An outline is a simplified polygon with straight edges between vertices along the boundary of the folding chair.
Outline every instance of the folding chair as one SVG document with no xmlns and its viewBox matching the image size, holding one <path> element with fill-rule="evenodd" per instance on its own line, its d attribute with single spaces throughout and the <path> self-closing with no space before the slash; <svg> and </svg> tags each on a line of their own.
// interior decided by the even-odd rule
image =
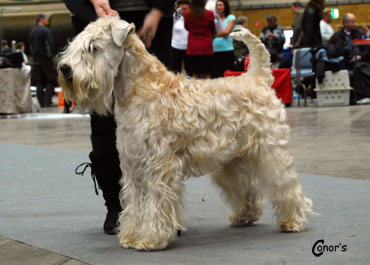
<svg viewBox="0 0 370 265">
<path fill-rule="evenodd" d="M 311 48 L 302 48 L 294 50 L 291 75 L 293 83 L 293 89 L 297 92 L 298 96 L 298 106 L 300 106 L 300 99 L 303 94 L 304 106 L 307 106 L 307 87 L 302 83 L 302 79 L 306 77 L 314 77 L 315 75 L 312 68 L 313 68 L 311 60 L 312 57 Z"/>
</svg>

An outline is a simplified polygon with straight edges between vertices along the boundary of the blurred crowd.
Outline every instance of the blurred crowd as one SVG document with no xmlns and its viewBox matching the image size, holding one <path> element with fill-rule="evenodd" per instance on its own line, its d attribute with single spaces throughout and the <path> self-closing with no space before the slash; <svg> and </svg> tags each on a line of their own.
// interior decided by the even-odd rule
<svg viewBox="0 0 370 265">
<path fill-rule="evenodd" d="M 370 79 L 369 55 L 366 48 L 353 45 L 354 40 L 369 38 L 369 30 L 367 26 L 360 27 L 356 26 L 356 16 L 351 13 L 344 14 L 342 18 L 343 26 L 336 33 L 331 26 L 332 18 L 332 9 L 325 9 L 325 0 L 310 0 L 304 5 L 298 1 L 291 3 L 293 35 L 290 40 L 286 39 L 286 31 L 278 22 L 277 15 L 269 14 L 266 18 L 266 22 L 260 34 L 260 39 L 265 45 L 271 56 L 271 68 L 291 68 L 295 49 L 311 48 L 313 56 L 320 50 L 320 69 L 313 69 L 314 72 L 327 70 L 336 71 L 343 69 L 349 70 L 351 78 L 351 85 L 356 88 L 356 101 L 366 98 L 370 98 L 370 94 L 365 87 Z M 248 18 L 244 16 L 237 17 L 233 14 L 228 0 L 209 1 L 205 0 L 176 0 L 171 23 L 172 34 L 166 33 L 167 38 L 171 38 L 169 55 L 162 52 L 155 53 L 174 73 L 183 72 L 195 78 L 205 79 L 223 77 L 226 70 L 241 71 L 246 71 L 248 62 L 248 49 L 243 42 L 232 40 L 229 36 L 231 32 L 248 29 Z M 40 14 L 36 20 L 36 25 L 30 33 L 29 40 L 32 60 L 29 62 L 25 53 L 25 46 L 23 42 L 16 43 L 16 50 L 22 54 L 24 71 L 30 72 L 32 67 L 32 84 L 37 87 L 37 97 L 41 107 L 48 107 L 52 105 L 51 98 L 57 85 L 56 76 L 55 49 L 51 32 L 48 27 L 49 21 L 47 16 Z M 14 52 L 7 41 L 2 40 L 2 54 Z M 70 105 L 65 101 L 66 108 L 64 112 L 69 112 Z M 0 61 L 0 67 L 6 67 L 5 63 Z M 162 41 L 163 51 L 165 51 L 164 39 Z M 312 82 L 311 91 L 315 88 Z M 73 21 L 77 16 L 71 16 Z"/>
<path fill-rule="evenodd" d="M 356 16 L 351 13 L 344 14 L 342 18 L 342 26 L 336 33 L 330 25 L 332 21 L 332 9 L 325 9 L 325 0 L 311 0 L 304 6 L 300 1 L 294 2 L 291 6 L 291 10 L 294 15 L 293 30 L 293 36 L 291 40 L 292 53 L 280 61 L 279 68 L 291 68 L 294 51 L 301 48 L 310 48 L 312 56 L 312 70 L 316 75 L 307 82 L 309 89 L 308 91 L 312 97 L 316 96 L 314 92 L 315 84 L 315 78 L 321 82 L 325 75 L 325 71 L 329 71 L 336 72 L 340 70 L 348 70 L 351 87 L 354 88 L 351 92 L 351 104 L 369 103 L 370 94 L 370 90 L 368 85 L 370 81 L 370 69 L 369 44 L 362 46 L 356 45 L 356 41 L 369 38 L 368 26 L 358 27 L 356 23 Z"/>
<path fill-rule="evenodd" d="M 366 65 L 370 62 L 367 48 L 354 45 L 355 40 L 365 39 L 369 37 L 368 26 L 358 27 L 356 23 L 356 16 L 351 13 L 344 14 L 342 20 L 343 26 L 336 33 L 331 26 L 332 18 L 332 9 L 325 9 L 325 0 L 310 0 L 304 5 L 298 1 L 291 3 L 293 35 L 290 40 L 290 45 L 286 48 L 286 37 L 285 30 L 279 24 L 276 16 L 272 13 L 266 17 L 266 24 L 263 28 L 260 37 L 270 54 L 271 62 L 271 68 L 291 68 L 295 49 L 310 48 L 313 56 L 312 62 L 313 72 L 320 76 L 320 81 L 326 70 L 335 71 L 345 69 L 349 71 L 351 86 L 355 88 L 352 97 L 352 103 L 359 102 L 365 98 L 370 98 L 370 93 L 367 85 L 370 81 L 370 68 Z M 245 71 L 248 61 L 248 48 L 241 42 L 231 40 L 229 34 L 234 31 L 243 30 L 247 28 L 248 19 L 243 16 L 236 18 L 231 12 L 228 0 L 217 1 L 214 12 L 205 9 L 206 1 L 192 0 L 194 1 L 181 0 L 176 3 L 178 9 L 174 13 L 174 24 L 172 36 L 171 61 L 170 69 L 177 73 L 183 69 L 186 73 L 196 78 L 215 78 L 224 76 L 224 70 Z M 305 81 L 309 88 L 310 97 L 315 97 L 315 77 Z"/>
</svg>

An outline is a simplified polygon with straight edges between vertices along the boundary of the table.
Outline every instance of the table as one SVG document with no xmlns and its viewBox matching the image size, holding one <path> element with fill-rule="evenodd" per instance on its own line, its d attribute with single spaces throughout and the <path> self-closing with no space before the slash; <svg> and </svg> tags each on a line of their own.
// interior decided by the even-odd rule
<svg viewBox="0 0 370 265">
<path fill-rule="evenodd" d="M 28 112 L 32 112 L 32 97 L 30 91 L 30 85 L 31 81 L 30 74 L 25 72 L 20 69 L 16 68 L 4 68 L 0 70 L 0 114 L 15 114 Z"/>
<path fill-rule="evenodd" d="M 275 91 L 278 98 L 281 99 L 282 103 L 287 104 L 291 104 L 292 102 L 293 91 L 292 87 L 291 76 L 290 71 L 291 73 L 291 69 L 285 68 L 283 69 L 272 69 L 272 73 L 275 79 L 273 84 L 272 87 Z M 224 74 L 225 78 L 227 76 L 238 76 L 245 72 L 238 72 L 227 70 Z"/>
</svg>

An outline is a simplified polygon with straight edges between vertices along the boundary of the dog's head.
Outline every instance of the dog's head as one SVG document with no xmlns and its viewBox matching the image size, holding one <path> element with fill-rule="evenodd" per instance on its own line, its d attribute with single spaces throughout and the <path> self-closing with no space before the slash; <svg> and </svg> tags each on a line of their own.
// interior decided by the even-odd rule
<svg viewBox="0 0 370 265">
<path fill-rule="evenodd" d="M 124 43 L 129 34 L 135 32 L 135 26 L 122 20 L 118 17 L 107 17 L 101 18 L 94 22 L 89 24 L 67 47 L 58 57 L 58 78 L 63 90 L 65 98 L 69 100 L 74 101 L 83 106 L 86 106 L 100 114 L 105 114 L 112 109 L 112 96 L 115 77 L 124 54 Z"/>
</svg>

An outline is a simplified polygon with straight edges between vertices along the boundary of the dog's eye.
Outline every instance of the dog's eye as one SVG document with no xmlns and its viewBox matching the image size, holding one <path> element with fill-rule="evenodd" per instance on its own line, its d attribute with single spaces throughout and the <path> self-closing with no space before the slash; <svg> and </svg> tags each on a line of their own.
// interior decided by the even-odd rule
<svg viewBox="0 0 370 265">
<path fill-rule="evenodd" d="M 70 66 L 66 65 L 68 64 L 64 64 L 60 66 L 60 69 L 65 76 L 69 76 L 71 72 L 71 70 Z"/>
<path fill-rule="evenodd" d="M 70 66 L 66 64 L 64 64 L 60 66 L 60 70 L 63 74 L 66 80 L 70 82 L 72 82 L 72 70 Z"/>
</svg>

